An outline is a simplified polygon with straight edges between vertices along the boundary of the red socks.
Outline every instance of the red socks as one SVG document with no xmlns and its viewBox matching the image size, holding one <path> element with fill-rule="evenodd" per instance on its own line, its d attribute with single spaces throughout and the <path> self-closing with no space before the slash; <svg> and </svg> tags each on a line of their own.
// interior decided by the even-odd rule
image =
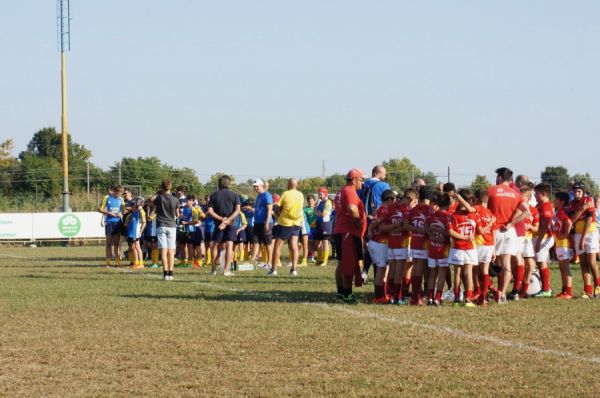
<svg viewBox="0 0 600 398">
<path fill-rule="evenodd" d="M 584 292 L 589 295 L 593 295 L 593 289 L 592 285 L 584 285 Z"/>
<path fill-rule="evenodd" d="M 421 277 L 419 276 L 411 276 L 412 293 L 412 297 L 415 301 L 416 300 L 418 299 L 421 292 Z"/>
<path fill-rule="evenodd" d="M 600 286 L 600 276 L 598 279 L 597 277 L 594 281 L 594 286 Z"/>
<path fill-rule="evenodd" d="M 514 277 L 514 283 L 513 290 L 520 291 L 521 289 L 524 277 L 524 265 L 520 263 L 517 267 L 516 274 Z"/>
<path fill-rule="evenodd" d="M 482 284 L 483 285 L 482 294 L 483 300 L 487 300 L 488 290 L 491 284 L 491 279 L 489 274 L 485 274 L 487 275 L 483 275 L 483 279 Z"/>
<path fill-rule="evenodd" d="M 541 275 L 542 283 L 542 290 L 545 291 L 549 291 L 550 289 L 550 269 L 547 267 L 540 271 Z"/>
</svg>

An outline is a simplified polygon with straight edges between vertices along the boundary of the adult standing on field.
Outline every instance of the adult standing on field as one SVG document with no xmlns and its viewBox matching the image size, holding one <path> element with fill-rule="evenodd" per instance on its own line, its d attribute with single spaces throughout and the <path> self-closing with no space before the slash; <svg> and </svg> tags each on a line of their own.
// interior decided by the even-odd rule
<svg viewBox="0 0 600 398">
<path fill-rule="evenodd" d="M 161 191 L 157 195 L 154 201 L 156 213 L 158 248 L 160 252 L 163 265 L 163 278 L 168 281 L 173 279 L 173 273 L 176 245 L 176 221 L 179 217 L 179 202 L 177 198 L 172 195 L 171 191 L 172 185 L 171 180 L 166 179 L 161 182 Z"/>
<path fill-rule="evenodd" d="M 123 213 L 125 209 L 124 201 L 122 197 L 123 189 L 121 185 L 110 187 L 110 193 L 104 196 L 98 211 L 104 215 L 104 222 L 106 242 L 105 245 L 105 267 L 109 267 L 111 260 L 113 247 L 114 251 L 115 266 L 120 266 L 120 236 L 123 219 Z"/>
<path fill-rule="evenodd" d="M 337 254 L 338 264 L 335 273 L 338 297 L 349 303 L 355 302 L 356 298 L 352 293 L 352 281 L 358 288 L 362 283 L 359 262 L 362 258 L 363 248 L 362 239 L 367 228 L 367 219 L 364 205 L 357 192 L 363 186 L 365 175 L 361 170 L 353 168 L 346 174 L 346 184 L 335 197 L 334 201 L 336 217 L 333 232 L 333 239 Z"/>
<path fill-rule="evenodd" d="M 519 192 L 516 191 L 511 185 L 513 178 L 513 171 L 505 167 L 496 169 L 496 185 L 488 187 L 488 207 L 496 219 L 494 226 L 495 234 L 495 253 L 499 260 L 499 264 L 502 269 L 501 285 L 499 287 L 498 303 L 502 304 L 506 303 L 506 292 L 511 280 L 511 256 L 515 256 L 518 250 L 523 249 L 518 247 L 518 240 L 515 225 L 523 220 L 530 215 L 529 207 Z"/>
<path fill-rule="evenodd" d="M 254 191 L 258 194 L 255 201 L 254 216 L 254 233 L 256 242 L 253 246 L 252 251 L 251 260 L 257 262 L 260 254 L 260 246 L 264 247 L 267 253 L 266 262 L 259 263 L 259 267 L 264 268 L 270 268 L 270 263 L 273 251 L 272 233 L 273 225 L 273 198 L 270 192 L 266 188 L 265 181 L 257 177 L 253 184 Z"/>
<path fill-rule="evenodd" d="M 359 195 L 365 207 L 368 225 L 372 222 L 376 209 L 382 204 L 381 196 L 384 191 L 391 190 L 390 186 L 385 180 L 387 176 L 387 171 L 383 165 L 375 165 L 372 170 L 372 177 L 365 181 Z M 366 240 L 363 250 L 365 258 L 363 271 L 361 275 L 365 284 L 368 278 L 368 272 L 371 266 L 372 262 L 369 252 L 366 249 Z"/>
<path fill-rule="evenodd" d="M 234 224 L 241 211 L 241 205 L 240 196 L 229 189 L 231 178 L 227 175 L 221 175 L 218 180 L 218 190 L 211 195 L 208 207 L 208 215 L 214 219 L 215 223 L 214 233 L 211 245 L 212 262 L 211 275 L 216 275 L 216 267 L 219 260 L 219 250 L 225 250 L 225 255 L 224 276 L 234 276 L 230 270 L 230 266 L 233 260 L 234 250 L 234 243 L 237 242 L 237 226 Z"/>
<path fill-rule="evenodd" d="M 304 214 L 303 210 L 304 200 L 304 196 L 301 192 L 297 190 L 298 182 L 297 178 L 290 178 L 287 185 L 288 189 L 281 196 L 275 207 L 275 213 L 277 216 L 277 226 L 274 227 L 274 236 L 275 240 L 271 265 L 271 269 L 267 275 L 277 275 L 277 264 L 280 262 L 281 250 L 285 242 L 289 240 L 290 246 L 292 267 L 289 274 L 294 277 L 297 276 L 297 267 L 299 255 L 298 241 L 302 227 L 304 223 Z"/>
</svg>

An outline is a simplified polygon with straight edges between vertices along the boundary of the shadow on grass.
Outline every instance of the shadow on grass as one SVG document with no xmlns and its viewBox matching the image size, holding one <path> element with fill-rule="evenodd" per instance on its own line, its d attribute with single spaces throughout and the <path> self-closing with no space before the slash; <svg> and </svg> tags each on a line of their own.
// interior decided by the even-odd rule
<svg viewBox="0 0 600 398">
<path fill-rule="evenodd" d="M 120 297 L 132 299 L 169 300 L 199 300 L 217 302 L 253 302 L 276 303 L 336 303 L 340 301 L 336 299 L 335 293 L 303 291 L 296 291 L 292 292 L 288 291 L 273 290 L 265 292 L 234 292 L 216 295 L 212 295 L 201 292 L 193 294 L 167 294 L 163 295 L 155 294 L 131 294 L 121 295 Z"/>
</svg>

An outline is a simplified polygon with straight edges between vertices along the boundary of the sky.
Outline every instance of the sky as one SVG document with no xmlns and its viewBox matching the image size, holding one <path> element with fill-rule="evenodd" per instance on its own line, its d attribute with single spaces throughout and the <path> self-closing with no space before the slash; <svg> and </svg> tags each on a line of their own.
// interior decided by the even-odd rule
<svg viewBox="0 0 600 398">
<path fill-rule="evenodd" d="M 315 176 L 333 173 L 359 167 L 366 171 L 386 159 L 408 157 L 422 170 L 445 176 L 450 166 L 452 181 L 467 185 L 477 173 L 492 177 L 494 168 L 506 166 L 536 178 L 546 165 L 565 165 L 571 174 L 588 172 L 599 181 L 600 113 L 600 1 L 569 2 L 548 0 L 456 1 L 259 0 L 251 1 L 150 0 L 96 1 L 71 0 L 71 50 L 67 55 L 69 129 L 73 139 L 93 151 L 93 163 L 105 169 L 123 157 L 156 156 L 169 165 L 194 168 L 202 180 L 216 172 L 226 172 L 245 179 L 257 176 Z M 3 59 L 0 63 L 0 139 L 13 138 L 19 153 L 37 130 L 50 125 L 60 129 L 60 57 L 57 44 L 55 1 L 22 0 L 5 5 L 0 16 L 0 34 L 3 39 Z"/>
</svg>

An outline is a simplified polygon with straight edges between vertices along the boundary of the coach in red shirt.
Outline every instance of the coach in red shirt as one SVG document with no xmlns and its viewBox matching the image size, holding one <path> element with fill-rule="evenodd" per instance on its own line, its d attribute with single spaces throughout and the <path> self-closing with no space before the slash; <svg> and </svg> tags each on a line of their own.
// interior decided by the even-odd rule
<svg viewBox="0 0 600 398">
<path fill-rule="evenodd" d="M 333 238 L 338 256 L 338 264 L 336 270 L 336 281 L 338 296 L 348 303 L 356 302 L 356 298 L 352 293 L 353 276 L 357 287 L 362 285 L 361 273 L 359 262 L 362 258 L 362 239 L 365 233 L 367 225 L 365 208 L 357 193 L 362 187 L 366 176 L 360 169 L 351 169 L 346 176 L 346 184 L 337 194 L 334 201 L 336 215 L 333 231 Z"/>
<path fill-rule="evenodd" d="M 495 232 L 495 252 L 503 271 L 498 299 L 498 303 L 502 304 L 506 303 L 506 292 L 511 280 L 512 275 L 511 268 L 511 256 L 516 255 L 518 250 L 523 249 L 518 247 L 515 225 L 530 215 L 529 209 L 520 193 L 515 190 L 511 185 L 513 177 L 513 172 L 505 166 L 496 170 L 497 177 L 496 181 L 497 185 L 492 186 L 488 188 L 488 193 L 489 199 L 488 206 L 489 210 L 493 213 L 496 219 L 494 226 Z"/>
</svg>

